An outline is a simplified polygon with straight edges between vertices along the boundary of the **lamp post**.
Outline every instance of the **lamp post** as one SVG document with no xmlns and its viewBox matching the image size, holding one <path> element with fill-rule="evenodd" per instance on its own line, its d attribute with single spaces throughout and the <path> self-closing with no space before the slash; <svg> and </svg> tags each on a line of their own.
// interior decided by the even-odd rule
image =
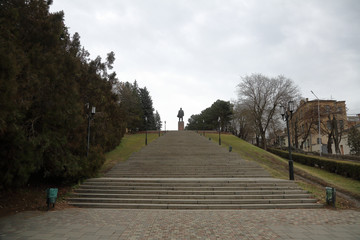
<svg viewBox="0 0 360 240">
<path fill-rule="evenodd" d="M 161 127 L 159 122 L 158 130 L 159 130 L 158 135 L 160 138 L 161 132 Z"/>
<path fill-rule="evenodd" d="M 145 145 L 147 145 L 147 118 L 145 115 L 145 124 L 146 132 L 145 141 Z"/>
<path fill-rule="evenodd" d="M 165 135 L 166 133 L 166 121 L 164 121 L 165 125 Z"/>
<path fill-rule="evenodd" d="M 87 137 L 87 150 L 86 155 L 88 158 L 89 153 L 90 141 L 90 123 L 93 118 L 94 120 L 94 116 L 96 111 L 96 107 L 92 106 L 91 110 L 92 111 L 88 113 L 88 125 L 87 134 L 88 132 Z M 87 103 L 87 108 L 89 108 L 89 103 Z"/>
<path fill-rule="evenodd" d="M 203 136 L 205 136 L 205 120 L 204 119 L 202 120 L 203 124 Z"/>
<path fill-rule="evenodd" d="M 311 89 L 311 93 L 315 96 L 318 101 L 318 133 L 319 137 L 318 135 L 319 141 L 320 149 L 319 151 L 321 157 L 322 155 L 322 140 L 320 130 L 320 115 L 319 102 L 319 98 L 315 95 L 313 91 Z"/>
<path fill-rule="evenodd" d="M 288 137 L 288 141 L 289 159 L 289 179 L 294 181 L 293 159 L 292 161 L 291 146 L 290 136 L 289 125 L 289 118 L 291 121 L 293 110 L 294 112 L 294 106 L 293 101 L 289 101 L 288 103 L 288 107 L 286 108 L 283 106 L 281 106 L 281 114 L 284 121 L 286 121 Z"/>
<path fill-rule="evenodd" d="M 221 119 L 219 115 L 218 119 L 219 125 L 219 145 L 221 145 L 221 133 L 220 135 L 221 131 Z"/>
</svg>

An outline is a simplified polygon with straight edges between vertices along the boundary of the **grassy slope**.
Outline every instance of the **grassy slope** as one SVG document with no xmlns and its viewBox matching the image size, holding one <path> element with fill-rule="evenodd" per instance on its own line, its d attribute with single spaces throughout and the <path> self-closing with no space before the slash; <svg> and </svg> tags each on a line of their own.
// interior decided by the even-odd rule
<svg viewBox="0 0 360 240">
<path fill-rule="evenodd" d="M 236 152 L 245 159 L 255 161 L 262 165 L 267 170 L 271 173 L 273 177 L 284 179 L 288 179 L 288 161 L 275 155 L 265 151 L 242 140 L 232 135 L 221 135 L 222 145 L 224 147 L 232 146 L 234 152 Z M 360 199 L 360 181 L 347 178 L 315 168 L 303 165 L 295 162 L 294 167 L 295 173 L 300 175 L 306 178 L 315 179 L 323 185 L 335 187 L 336 189 L 349 194 L 355 198 Z M 320 201 L 325 202 L 325 191 L 323 187 L 300 180 L 296 179 L 297 182 L 304 188 L 314 194 L 316 198 L 320 199 Z M 338 207 L 344 207 L 349 205 L 347 200 L 338 198 Z M 206 134 L 206 137 L 210 137 L 213 141 L 218 142 L 218 134 Z"/>
<path fill-rule="evenodd" d="M 131 135 L 125 135 L 122 140 L 119 146 L 111 152 L 105 154 L 106 160 L 100 171 L 102 175 L 103 174 L 109 170 L 119 162 L 124 161 L 126 161 L 131 155 L 133 153 L 138 151 L 145 146 L 145 134 L 135 134 Z M 158 138 L 158 134 L 157 134 L 151 133 L 153 134 L 148 134 L 148 143 L 150 143 L 157 138 Z"/>
</svg>

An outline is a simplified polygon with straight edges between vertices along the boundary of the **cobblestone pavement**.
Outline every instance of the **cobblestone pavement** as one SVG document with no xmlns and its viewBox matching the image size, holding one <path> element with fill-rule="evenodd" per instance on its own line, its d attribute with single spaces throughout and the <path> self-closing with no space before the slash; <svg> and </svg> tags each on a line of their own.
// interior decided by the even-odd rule
<svg viewBox="0 0 360 240">
<path fill-rule="evenodd" d="M 349 210 L 309 209 L 301 209 L 283 210 L 279 209 L 265 210 L 216 210 L 212 211 L 206 210 L 151 210 L 87 209 L 72 208 L 63 210 L 44 212 L 24 212 L 8 217 L 0 218 L 0 240 L 15 239 L 84 239 L 88 240 L 95 239 L 237 239 L 325 239 L 329 240 L 336 239 L 360 239 L 360 211 Z"/>
</svg>

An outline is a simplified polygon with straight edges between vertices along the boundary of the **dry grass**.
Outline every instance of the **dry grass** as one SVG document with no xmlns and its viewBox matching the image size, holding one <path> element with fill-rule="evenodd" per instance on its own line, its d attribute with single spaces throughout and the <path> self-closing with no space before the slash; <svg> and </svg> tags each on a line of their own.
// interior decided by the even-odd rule
<svg viewBox="0 0 360 240">
<path fill-rule="evenodd" d="M 145 134 L 130 134 L 124 136 L 119 146 L 114 149 L 114 150 L 110 152 L 105 154 L 106 160 L 100 171 L 101 174 L 105 173 L 109 170 L 119 162 L 126 161 L 131 155 L 133 153 L 138 151 L 145 146 Z M 148 144 L 158 138 L 158 134 L 152 133 L 148 135 Z"/>
</svg>

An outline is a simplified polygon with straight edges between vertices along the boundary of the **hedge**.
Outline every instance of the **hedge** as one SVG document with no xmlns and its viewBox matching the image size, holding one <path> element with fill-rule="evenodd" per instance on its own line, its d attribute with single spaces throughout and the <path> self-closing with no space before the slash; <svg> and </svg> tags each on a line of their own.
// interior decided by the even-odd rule
<svg viewBox="0 0 360 240">
<path fill-rule="evenodd" d="M 343 161 L 328 159 L 323 158 L 316 156 L 311 156 L 303 154 L 296 153 L 292 153 L 292 157 L 293 161 L 306 165 L 320 168 L 329 172 L 348 177 L 358 180 L 360 180 L 360 164 L 358 163 Z M 283 158 L 289 159 L 289 152 L 271 148 L 269 148 L 268 151 Z"/>
</svg>

